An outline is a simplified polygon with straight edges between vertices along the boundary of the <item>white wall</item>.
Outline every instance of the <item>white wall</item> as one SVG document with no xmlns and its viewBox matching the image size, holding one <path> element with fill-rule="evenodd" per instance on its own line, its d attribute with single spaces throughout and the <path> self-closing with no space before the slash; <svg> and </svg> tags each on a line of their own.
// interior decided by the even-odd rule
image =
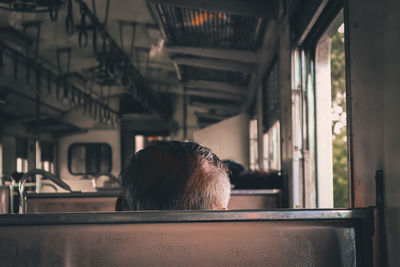
<svg viewBox="0 0 400 267">
<path fill-rule="evenodd" d="M 194 132 L 193 137 L 195 141 L 210 148 L 221 160 L 228 159 L 236 161 L 242 164 L 248 169 L 249 163 L 249 118 L 247 114 L 241 114 L 222 121 L 200 130 Z"/>
<path fill-rule="evenodd" d="M 82 175 L 73 175 L 69 172 L 68 167 L 68 149 L 71 144 L 76 143 L 105 143 L 109 144 L 112 150 L 112 168 L 111 172 L 115 177 L 119 175 L 121 170 L 120 145 L 120 133 L 119 129 L 104 129 L 100 130 L 90 130 L 86 133 L 78 134 L 74 135 L 70 135 L 59 139 L 58 161 L 60 173 L 60 177 L 64 180 L 71 186 L 73 190 L 77 190 L 94 191 L 91 185 L 91 180 L 81 180 Z"/>
</svg>

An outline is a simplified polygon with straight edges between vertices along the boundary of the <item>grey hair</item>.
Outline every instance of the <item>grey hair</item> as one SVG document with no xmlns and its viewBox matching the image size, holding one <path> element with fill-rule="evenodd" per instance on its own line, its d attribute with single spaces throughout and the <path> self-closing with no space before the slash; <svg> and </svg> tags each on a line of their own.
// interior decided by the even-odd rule
<svg viewBox="0 0 400 267">
<path fill-rule="evenodd" d="M 168 210 L 201 210 L 227 208 L 230 196 L 230 192 L 231 188 L 225 164 L 209 149 L 194 142 L 166 141 L 162 141 L 148 147 L 140 151 L 133 156 L 129 164 L 122 174 L 122 193 L 117 204 L 117 210 L 145 210 L 149 209 Z"/>
</svg>

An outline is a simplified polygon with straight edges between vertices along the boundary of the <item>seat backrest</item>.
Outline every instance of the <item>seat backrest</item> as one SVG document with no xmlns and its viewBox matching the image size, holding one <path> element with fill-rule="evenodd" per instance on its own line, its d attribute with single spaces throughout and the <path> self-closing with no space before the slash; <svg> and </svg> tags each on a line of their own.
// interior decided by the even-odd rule
<svg viewBox="0 0 400 267">
<path fill-rule="evenodd" d="M 232 191 L 228 207 L 229 210 L 267 210 L 276 209 L 282 207 L 282 191 L 278 189 L 269 189 L 265 190 L 232 190 Z"/>
<path fill-rule="evenodd" d="M 0 215 L 0 256 L 3 266 L 245 266 L 372 266 L 372 214 L 370 209 L 358 209 L 356 210 L 310 210 L 298 211 L 294 210 L 282 211 L 208 211 L 204 212 L 174 211 L 50 214 Z"/>
<path fill-rule="evenodd" d="M 25 213 L 38 213 L 45 212 L 49 213 L 54 212 L 75 212 L 96 211 L 100 211 L 104 212 L 109 211 L 114 211 L 118 192 L 94 192 L 90 193 L 25 193 L 24 200 L 24 207 Z M 255 209 L 262 210 L 275 209 L 281 206 L 281 190 L 233 190 L 231 196 L 228 209 L 233 210 Z"/>
<path fill-rule="evenodd" d="M 66 212 L 83 212 L 92 211 L 90 212 L 99 211 L 103 212 L 110 211 L 115 211 L 115 205 L 118 194 L 118 192 L 92 192 L 88 193 L 26 193 L 24 196 L 24 213 L 43 213 Z"/>
<path fill-rule="evenodd" d="M 10 209 L 10 195 L 11 193 L 10 186 L 0 186 L 0 214 L 4 214 L 9 213 Z"/>
</svg>

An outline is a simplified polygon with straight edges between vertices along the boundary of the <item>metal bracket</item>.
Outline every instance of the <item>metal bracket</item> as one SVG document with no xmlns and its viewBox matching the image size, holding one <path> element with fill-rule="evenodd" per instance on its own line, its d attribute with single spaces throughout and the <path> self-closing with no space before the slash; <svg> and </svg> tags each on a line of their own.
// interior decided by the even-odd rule
<svg viewBox="0 0 400 267">
<path fill-rule="evenodd" d="M 70 36 L 72 36 L 74 31 L 73 11 L 72 6 L 72 0 L 68 0 L 67 11 L 67 15 L 65 21 L 66 33 Z"/>
<path fill-rule="evenodd" d="M 86 21 L 86 12 L 87 14 L 86 6 L 82 4 L 80 5 L 81 23 L 79 27 L 79 34 L 78 39 L 80 48 L 81 47 L 86 47 L 88 43 L 88 37 Z"/>
<path fill-rule="evenodd" d="M 133 56 L 135 39 L 136 35 L 136 29 L 137 23 L 135 22 L 126 21 L 122 20 L 118 20 L 120 37 L 120 44 L 123 51 L 124 49 L 123 30 L 124 27 L 127 26 L 131 26 L 132 28 L 132 36 L 130 46 L 130 57 L 132 58 Z"/>
<path fill-rule="evenodd" d="M 34 49 L 33 47 L 34 52 L 34 56 L 33 58 L 35 62 L 37 58 L 39 46 L 40 34 L 41 25 L 42 21 L 37 20 L 33 20 L 31 21 L 27 21 L 22 23 L 23 31 L 25 37 L 29 37 L 27 35 L 28 30 L 32 28 L 35 30 L 35 33 L 34 33 L 36 36 L 34 44 Z M 30 55 L 29 47 L 30 46 L 26 45 L 26 49 L 27 57 L 31 56 Z"/>
<path fill-rule="evenodd" d="M 56 49 L 57 57 L 57 67 L 60 75 L 61 75 L 69 73 L 70 69 L 70 65 L 71 53 L 72 48 L 70 47 L 66 47 L 64 48 L 60 48 Z M 66 55 L 66 67 L 65 71 L 62 70 L 61 61 L 61 59 L 62 55 Z"/>
<path fill-rule="evenodd" d="M 33 52 L 34 50 L 33 59 L 33 63 L 36 63 L 37 59 L 40 40 L 40 30 L 42 21 L 34 20 L 32 21 L 27 21 L 22 23 L 24 36 L 28 39 L 28 37 L 27 33 L 29 29 L 33 29 L 35 31 L 34 34 L 36 37 L 33 44 Z M 26 64 L 26 81 L 28 85 L 30 82 L 30 70 L 31 64 Z M 26 52 L 27 60 L 31 60 L 30 53 L 30 48 L 28 44 L 26 44 Z"/>
</svg>

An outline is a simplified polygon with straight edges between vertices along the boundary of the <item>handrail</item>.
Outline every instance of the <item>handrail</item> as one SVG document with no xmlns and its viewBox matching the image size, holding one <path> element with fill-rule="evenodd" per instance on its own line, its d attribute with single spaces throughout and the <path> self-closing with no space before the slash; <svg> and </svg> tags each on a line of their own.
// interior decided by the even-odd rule
<svg viewBox="0 0 400 267">
<path fill-rule="evenodd" d="M 24 213 L 25 211 L 25 207 L 24 194 L 26 182 L 27 178 L 34 175 L 42 175 L 45 179 L 49 179 L 57 185 L 61 187 L 61 188 L 70 192 L 72 192 L 72 190 L 69 185 L 62 181 L 61 179 L 54 175 L 49 172 L 39 169 L 32 169 L 24 174 L 21 178 L 18 184 L 18 186 L 20 197 L 20 208 L 19 213 Z"/>
<path fill-rule="evenodd" d="M 23 175 L 19 182 L 19 192 L 22 193 L 24 192 L 25 186 L 25 185 L 27 178 L 33 175 L 41 175 L 45 178 L 50 180 L 63 189 L 68 191 L 72 192 L 72 190 L 68 184 L 67 184 L 58 177 L 51 173 L 40 169 L 32 169 Z"/>
</svg>

